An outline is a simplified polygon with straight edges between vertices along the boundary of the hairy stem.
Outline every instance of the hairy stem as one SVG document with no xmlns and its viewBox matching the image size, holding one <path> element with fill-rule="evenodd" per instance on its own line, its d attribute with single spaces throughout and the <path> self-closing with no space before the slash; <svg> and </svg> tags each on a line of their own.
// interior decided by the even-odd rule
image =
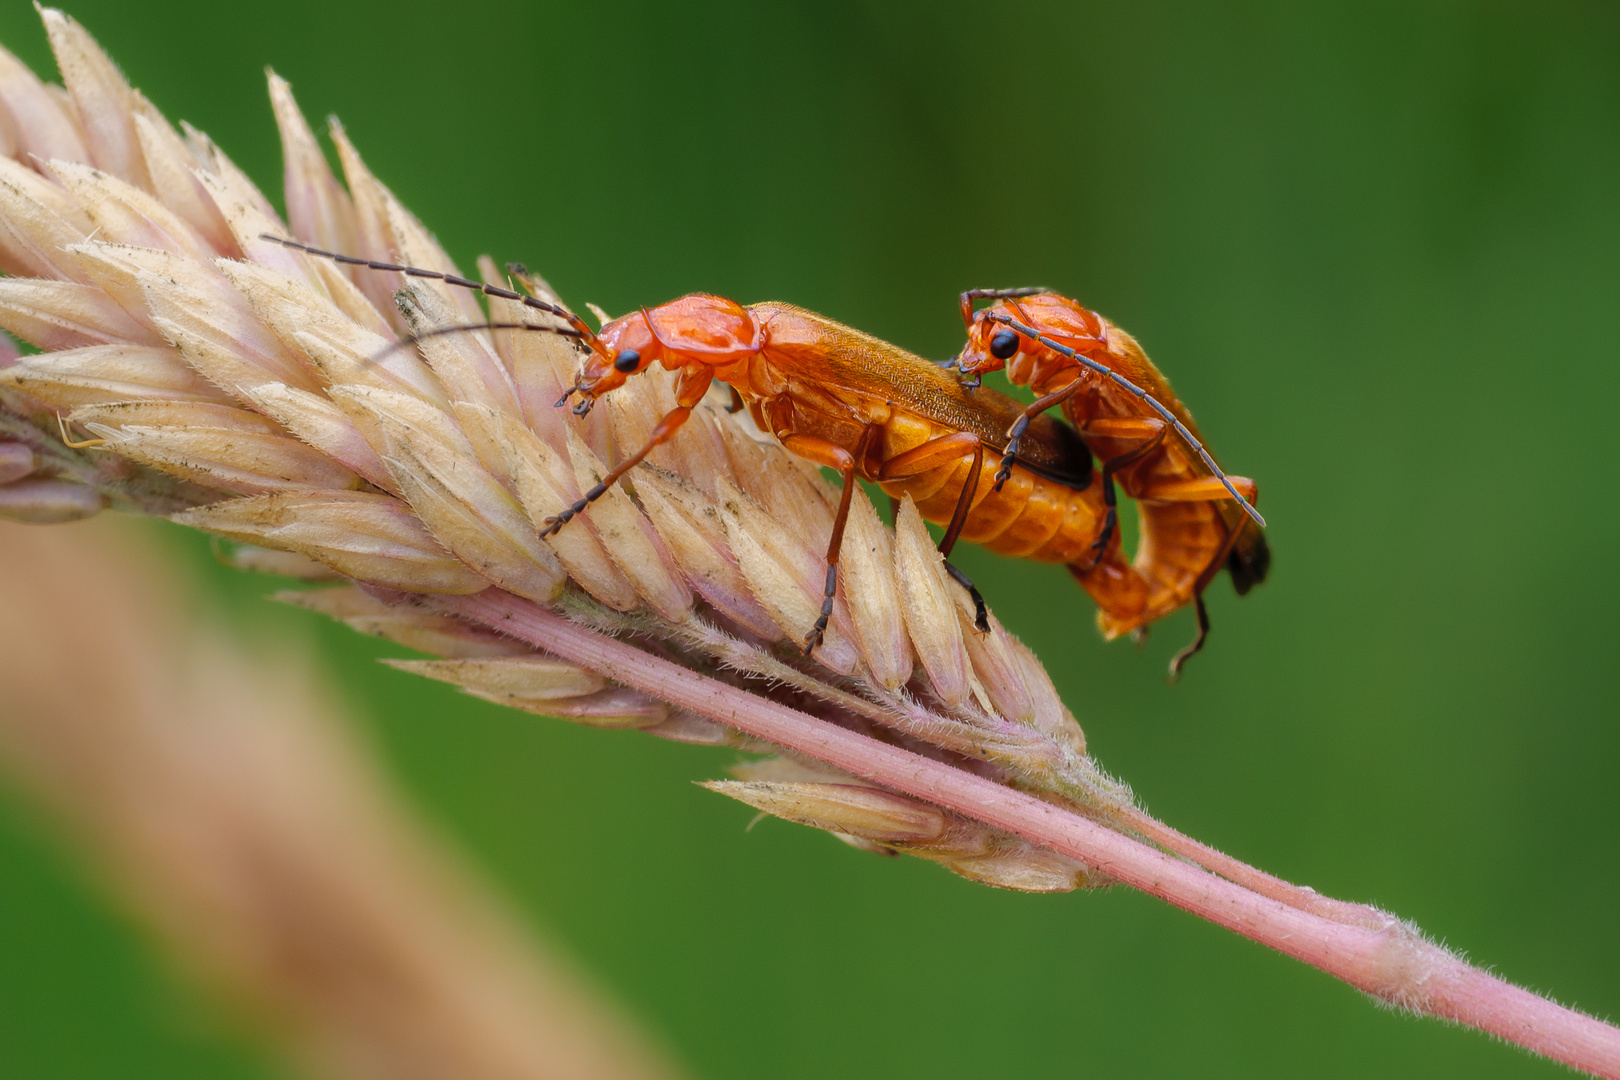
<svg viewBox="0 0 1620 1080">
<path fill-rule="evenodd" d="M 726 685 L 578 625 L 529 602 L 492 589 L 475 596 L 438 598 L 441 609 L 494 629 L 639 690 L 883 786 L 921 798 L 1082 861 L 1120 881 L 1320 969 L 1354 987 L 1400 1007 L 1474 1027 L 1594 1075 L 1620 1079 L 1620 1030 L 1482 972 L 1428 941 L 1409 925 L 1389 918 L 1374 926 L 1341 908 L 1322 913 L 1284 901 L 1215 874 L 1054 805 Z M 1200 855 L 1274 893 L 1283 888 L 1305 892 L 1199 845 Z M 1161 826 L 1164 837 L 1180 837 Z"/>
<path fill-rule="evenodd" d="M 1276 877 L 1183 834 L 1136 807 L 1125 807 L 1113 816 L 1118 823 L 1164 849 L 1258 894 L 1333 921 L 1380 931 L 1398 921 L 1391 915 L 1371 906 L 1338 900 Z"/>
</svg>

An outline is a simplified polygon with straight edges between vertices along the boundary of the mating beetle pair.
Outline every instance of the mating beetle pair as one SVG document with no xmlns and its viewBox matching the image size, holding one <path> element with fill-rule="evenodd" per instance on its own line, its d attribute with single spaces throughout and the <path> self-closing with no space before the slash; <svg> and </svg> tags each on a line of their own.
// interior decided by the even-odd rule
<svg viewBox="0 0 1620 1080">
<path fill-rule="evenodd" d="M 657 423 L 648 439 L 572 506 L 547 522 L 542 536 L 559 530 L 680 429 L 716 379 L 729 385 L 735 403 L 794 454 L 841 473 L 843 492 L 826 554 L 828 567 L 822 611 L 804 646 L 817 646 L 833 608 L 843 534 L 857 478 L 874 482 L 893 497 L 910 494 L 923 517 L 946 527 L 939 549 L 948 556 L 957 539 L 968 539 L 999 553 L 1064 564 L 1099 605 L 1099 624 L 1108 638 L 1136 631 L 1191 602 L 1198 612 L 1198 637 L 1171 662 L 1172 676 L 1202 646 L 1209 626 L 1201 592 L 1224 566 L 1240 595 L 1264 579 L 1270 561 L 1252 479 L 1227 476 L 1204 447 L 1189 414 L 1134 339 L 1094 312 L 1045 289 L 973 290 L 960 296 L 969 341 L 945 368 L 807 310 L 776 302 L 744 306 L 717 296 L 694 294 L 608 321 L 597 332 L 561 305 L 454 275 L 335 254 L 277 237 L 265 236 L 296 250 L 354 265 L 438 280 L 518 302 L 557 317 L 567 325 L 491 324 L 497 328 L 538 330 L 573 337 L 586 351 L 578 378 L 559 406 L 578 396 L 577 413 L 656 363 L 676 372 L 676 406 Z M 1141 537 L 1134 560 L 1124 558 L 1117 528 L 1116 487 L 1138 502 Z M 984 373 L 997 370 L 1039 395 L 1029 406 L 977 384 Z M 973 594 L 980 628 L 986 628 L 984 603 L 970 581 L 947 561 L 952 576 Z M 1069 425 L 1046 412 L 1060 404 Z"/>
</svg>

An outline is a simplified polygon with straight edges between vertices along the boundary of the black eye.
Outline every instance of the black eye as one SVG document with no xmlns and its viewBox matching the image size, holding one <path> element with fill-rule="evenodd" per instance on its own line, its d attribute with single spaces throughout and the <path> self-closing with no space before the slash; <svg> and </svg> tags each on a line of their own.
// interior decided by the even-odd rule
<svg viewBox="0 0 1620 1080">
<path fill-rule="evenodd" d="M 989 350 L 992 356 L 1000 360 L 1008 360 L 1018 352 L 1018 335 L 1010 330 L 1000 330 L 992 336 Z"/>
<path fill-rule="evenodd" d="M 634 372 L 640 363 L 640 354 L 635 350 L 631 349 L 619 353 L 615 360 L 613 365 L 617 371 L 628 374 Z"/>
</svg>

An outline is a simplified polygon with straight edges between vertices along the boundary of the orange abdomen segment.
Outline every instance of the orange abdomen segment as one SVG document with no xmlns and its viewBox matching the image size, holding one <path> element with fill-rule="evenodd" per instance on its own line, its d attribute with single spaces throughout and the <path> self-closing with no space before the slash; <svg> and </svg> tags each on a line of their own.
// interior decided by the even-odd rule
<svg viewBox="0 0 1620 1080">
<path fill-rule="evenodd" d="M 1063 483 L 1016 463 L 1000 492 L 994 490 L 994 477 L 1000 462 L 1000 450 L 986 445 L 970 512 L 959 538 L 984 546 L 999 554 L 1041 561 L 1067 563 L 1083 556 L 1100 531 L 1105 512 L 1100 481 L 1091 474 L 1083 488 Z M 880 488 L 893 497 L 910 494 L 924 520 L 943 525 L 950 523 L 972 468 L 972 456 L 967 455 L 917 475 L 880 481 Z M 885 425 L 879 457 L 885 462 L 951 433 L 955 429 L 897 409 Z M 1089 459 L 1082 459 L 1080 475 L 1089 474 Z M 1076 448 L 1084 455 L 1084 448 L 1075 440 Z"/>
<path fill-rule="evenodd" d="M 1067 566 L 1071 573 L 1098 605 L 1098 623 L 1106 638 L 1111 639 L 1145 624 L 1144 613 L 1147 609 L 1150 587 L 1135 567 L 1121 559 L 1116 539 L 1110 550 L 1094 566 L 1083 560 Z"/>
<path fill-rule="evenodd" d="M 1220 568 L 1231 534 L 1215 502 L 1139 502 L 1141 538 L 1133 565 L 1149 584 L 1149 595 L 1139 621 L 1130 626 L 1122 622 L 1103 624 L 1104 633 L 1115 636 L 1156 620 L 1191 602 Z"/>
<path fill-rule="evenodd" d="M 1119 588 L 1117 603 L 1099 599 L 1099 626 L 1109 639 L 1137 630 L 1193 602 L 1223 565 L 1232 547 L 1234 527 L 1241 529 L 1245 520 L 1226 500 L 1154 500 L 1150 492 L 1210 474 L 1189 448 L 1176 441 L 1170 441 L 1118 474 L 1120 491 L 1138 502 L 1140 537 L 1131 566 L 1138 579 L 1129 589 Z M 1129 445 L 1116 440 L 1092 439 L 1093 449 L 1102 459 L 1129 451 Z M 1264 538 L 1254 530 L 1254 546 L 1264 555 Z M 1256 581 L 1264 577 L 1264 565 L 1255 565 Z M 1122 411 L 1103 401 L 1103 412 Z M 1088 417 L 1070 417 L 1081 425 Z M 1176 401 L 1177 412 L 1186 413 Z"/>
<path fill-rule="evenodd" d="M 1150 624 L 1192 602 L 1220 566 L 1228 546 L 1228 528 L 1213 502 L 1157 503 L 1143 501 L 1139 505 L 1140 539 L 1134 561 L 1125 563 L 1116 545 L 1094 569 L 1082 562 L 1069 568 L 1099 605 L 1098 624 L 1106 638 L 1112 639 Z"/>
<path fill-rule="evenodd" d="M 1098 486 L 1076 491 L 1017 466 L 1000 492 L 994 491 L 994 476 L 999 463 L 998 456 L 987 455 L 981 466 L 978 486 L 961 539 L 984 546 L 995 553 L 1047 562 L 1068 563 L 1082 557 L 1100 532 L 1104 510 Z M 949 524 L 972 465 L 968 459 L 912 477 L 881 482 L 880 488 L 894 497 L 910 493 L 924 519 L 939 524 Z"/>
</svg>

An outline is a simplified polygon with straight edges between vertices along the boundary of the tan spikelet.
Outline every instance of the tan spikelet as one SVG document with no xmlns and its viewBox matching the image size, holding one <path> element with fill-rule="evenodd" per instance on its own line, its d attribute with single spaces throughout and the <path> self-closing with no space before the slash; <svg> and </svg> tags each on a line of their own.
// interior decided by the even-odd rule
<svg viewBox="0 0 1620 1080">
<path fill-rule="evenodd" d="M 488 587 L 489 583 L 444 549 L 409 510 L 393 497 L 355 492 L 318 492 L 277 494 L 222 502 L 176 515 L 176 520 L 246 543 L 263 545 L 303 554 L 357 580 L 421 592 L 473 593 Z"/>
<path fill-rule="evenodd" d="M 77 108 L 91 162 L 129 184 L 144 189 L 150 188 L 150 179 L 134 128 L 135 96 L 122 74 L 82 26 L 55 9 L 41 8 L 41 14 L 66 85 Z"/>
<path fill-rule="evenodd" d="M 94 345 L 131 344 L 153 346 L 164 345 L 164 339 L 136 321 L 107 294 L 93 285 L 41 279 L 14 278 L 0 281 L 0 327 L 48 352 Z"/>
<path fill-rule="evenodd" d="M 353 251 L 356 231 L 352 203 L 333 175 L 313 134 L 294 101 L 290 84 L 270 71 L 268 82 L 271 102 L 281 136 L 285 167 L 284 182 L 289 222 L 296 235 L 311 237 L 315 243 L 329 250 Z"/>
<path fill-rule="evenodd" d="M 205 403 L 152 401 L 80 406 L 69 418 L 107 441 L 108 449 L 206 487 L 248 495 L 291 489 L 353 489 L 360 486 L 360 478 L 329 457 L 287 435 L 279 425 L 257 414 L 228 406 Z"/>
<path fill-rule="evenodd" d="M 903 498 L 896 519 L 895 559 L 900 587 L 901 605 L 909 635 L 937 693 L 947 705 L 959 705 L 969 694 L 969 658 L 965 649 L 955 601 L 951 594 L 952 586 L 942 568 L 942 561 L 909 495 Z"/>
<path fill-rule="evenodd" d="M 36 354 L 22 359 L 11 367 L 0 371 L 0 386 L 8 386 L 46 404 L 64 408 L 136 400 L 219 402 L 223 396 L 185 363 L 173 348 L 115 344 Z"/>
<path fill-rule="evenodd" d="M 164 118 L 143 99 L 143 110 L 135 119 L 135 131 L 152 180 L 152 192 L 161 203 L 170 208 L 200 236 L 213 251 L 237 258 L 240 252 L 226 222 L 194 171 L 200 163 Z"/>
<path fill-rule="evenodd" d="M 17 137 L 9 155 L 20 161 L 35 159 L 46 161 L 55 159 L 85 162 L 90 158 L 77 121 L 31 70 L 8 51 L 0 48 L 0 98 L 11 122 L 8 126 Z"/>
<path fill-rule="evenodd" d="M 592 525 L 615 564 L 651 608 L 666 619 L 675 622 L 683 621 L 690 611 L 693 596 L 683 577 L 675 570 L 655 530 L 622 488 L 613 488 L 585 511 Z M 570 432 L 569 449 L 578 490 L 589 490 L 602 480 L 607 470 L 580 438 Z"/>
<path fill-rule="evenodd" d="M 75 260 L 64 255 L 65 247 L 83 242 L 95 227 L 75 197 L 22 163 L 8 158 L 0 161 L 0 268 L 8 274 L 23 277 L 67 278 L 87 284 L 88 279 Z"/>
</svg>

